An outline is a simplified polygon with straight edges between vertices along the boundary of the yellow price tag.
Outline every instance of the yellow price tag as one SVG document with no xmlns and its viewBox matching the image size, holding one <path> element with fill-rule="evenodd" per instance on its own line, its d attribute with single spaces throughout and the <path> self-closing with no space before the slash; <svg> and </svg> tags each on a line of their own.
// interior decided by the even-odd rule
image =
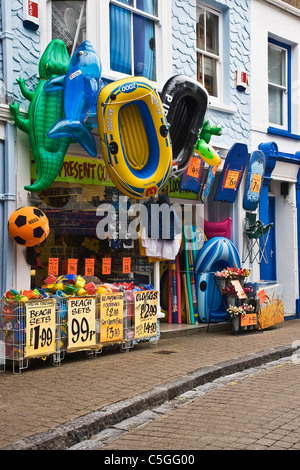
<svg viewBox="0 0 300 470">
<path fill-rule="evenodd" d="M 229 189 L 235 189 L 239 180 L 240 172 L 238 171 L 230 170 L 227 175 L 225 183 L 224 188 Z"/>
<path fill-rule="evenodd" d="M 255 174 L 253 174 L 252 179 L 251 187 L 251 191 L 254 192 L 259 193 L 261 182 L 261 175 Z"/>
</svg>

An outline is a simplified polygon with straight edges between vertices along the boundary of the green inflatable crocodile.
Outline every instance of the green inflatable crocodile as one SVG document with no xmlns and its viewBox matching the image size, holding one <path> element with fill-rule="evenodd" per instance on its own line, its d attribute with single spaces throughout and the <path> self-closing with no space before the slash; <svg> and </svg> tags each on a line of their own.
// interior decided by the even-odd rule
<svg viewBox="0 0 300 470">
<path fill-rule="evenodd" d="M 25 189 L 32 192 L 39 192 L 49 187 L 57 177 L 62 167 L 65 155 L 71 141 L 68 137 L 54 140 L 47 137 L 47 133 L 56 122 L 64 117 L 63 96 L 63 91 L 48 93 L 43 88 L 46 81 L 57 76 L 66 74 L 70 60 L 65 43 L 61 39 L 56 39 L 51 41 L 45 50 L 39 62 L 39 72 L 40 80 L 34 92 L 26 88 L 24 79 L 17 80 L 23 96 L 31 102 L 28 111 L 28 119 L 22 118 L 19 109 L 19 104 L 14 102 L 9 105 L 14 118 L 15 124 L 23 131 L 29 134 L 29 138 L 33 156 L 35 161 L 38 175 L 37 180 L 31 185 L 25 186 Z"/>
</svg>

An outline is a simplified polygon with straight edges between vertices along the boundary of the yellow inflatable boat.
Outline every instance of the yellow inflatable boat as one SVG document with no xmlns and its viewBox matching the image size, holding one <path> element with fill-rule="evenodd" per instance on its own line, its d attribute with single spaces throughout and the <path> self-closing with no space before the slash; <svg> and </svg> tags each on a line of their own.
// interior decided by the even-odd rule
<svg viewBox="0 0 300 470">
<path fill-rule="evenodd" d="M 145 199 L 155 195 L 164 187 L 168 179 L 172 165 L 172 149 L 166 120 L 160 97 L 149 80 L 143 77 L 130 77 L 107 84 L 100 92 L 97 105 L 98 125 L 103 156 L 110 178 L 118 189 L 123 193 L 135 199 Z"/>
</svg>

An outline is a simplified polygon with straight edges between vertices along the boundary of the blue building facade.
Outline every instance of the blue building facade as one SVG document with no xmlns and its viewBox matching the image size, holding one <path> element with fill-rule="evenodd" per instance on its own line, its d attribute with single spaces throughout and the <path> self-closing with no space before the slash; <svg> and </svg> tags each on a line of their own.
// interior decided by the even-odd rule
<svg viewBox="0 0 300 470">
<path fill-rule="evenodd" d="M 286 151 L 281 139 L 289 136 L 281 132 L 260 134 L 253 140 L 253 97 L 258 87 L 252 87 L 252 79 L 259 67 L 253 68 L 253 46 L 255 35 L 253 24 L 257 19 L 252 10 L 253 3 L 249 0 L 202 0 L 157 0 L 157 2 L 139 2 L 139 5 L 157 5 L 157 16 L 154 9 L 146 13 L 157 31 L 155 49 L 156 64 L 153 75 L 159 91 L 171 74 L 183 74 L 201 81 L 208 89 L 210 100 L 206 116 L 211 124 L 219 124 L 222 128 L 222 136 L 212 136 L 211 143 L 220 153 L 224 161 L 231 146 L 237 142 L 246 144 L 250 153 L 261 145 L 268 159 L 267 172 L 261 197 L 259 216 L 264 223 L 269 223 L 271 214 L 269 205 L 273 175 L 281 171 L 280 163 L 298 165 L 299 152 Z M 38 65 L 42 50 L 51 38 L 51 5 L 58 5 L 66 2 L 39 2 L 41 20 L 40 27 L 35 31 L 23 26 L 23 0 L 0 1 L 0 19 L 1 25 L 0 48 L 0 105 L 1 117 L 0 136 L 0 219 L 3 223 L 0 228 L 0 289 L 1 295 L 12 286 L 22 288 L 16 277 L 26 265 L 22 249 L 14 245 L 7 234 L 7 223 L 10 213 L 18 207 L 30 204 L 30 196 L 23 190 L 24 174 L 23 169 L 30 166 L 30 149 L 27 137 L 17 130 L 12 120 L 8 104 L 13 101 L 19 102 L 24 117 L 30 103 L 21 95 L 16 79 L 21 75 L 29 89 L 34 90 L 38 80 Z M 82 38 L 91 40 L 100 56 L 103 68 L 103 75 L 108 81 L 123 78 L 111 67 L 107 20 L 111 3 L 115 8 L 124 5 L 129 9 L 138 4 L 127 0 L 112 1 L 106 0 L 85 0 L 72 3 L 80 4 L 85 3 L 87 14 Z M 243 186 L 233 204 L 215 201 L 213 190 L 203 208 L 203 217 L 213 221 L 218 221 L 232 217 L 232 239 L 241 255 L 243 247 L 243 219 L 242 198 Z M 266 279 L 274 277 L 270 272 L 270 266 L 263 264 L 253 270 L 257 278 Z M 299 180 L 296 185 L 297 207 L 299 212 Z M 292 138 L 298 141 L 297 134 L 294 128 Z M 243 75 L 243 87 L 239 81 Z M 296 307 L 300 303 L 297 296 Z M 221 175 L 219 170 L 216 180 Z M 298 232 L 300 225 L 298 216 Z M 193 204 L 201 203 L 195 200 Z"/>
</svg>

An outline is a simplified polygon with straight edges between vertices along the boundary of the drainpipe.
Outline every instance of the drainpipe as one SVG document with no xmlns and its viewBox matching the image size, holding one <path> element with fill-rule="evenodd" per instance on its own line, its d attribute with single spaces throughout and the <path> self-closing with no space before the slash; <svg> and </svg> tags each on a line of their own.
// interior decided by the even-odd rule
<svg viewBox="0 0 300 470">
<path fill-rule="evenodd" d="M 1 143 L 0 184 L 0 211 L 2 223 L 0 230 L 0 249 L 1 253 L 0 280 L 0 294 L 3 295 L 9 288 L 13 287 L 13 278 L 14 248 L 13 243 L 8 234 L 7 226 L 9 216 L 15 209 L 15 202 L 16 198 L 15 191 L 15 132 L 14 125 L 5 121 L 4 128 L 4 142 Z M 6 95 L 6 104 L 13 100 L 13 87 L 14 81 L 13 68 L 8 66 L 12 62 L 13 52 L 13 43 L 12 20 L 11 2 L 5 1 L 1 1 L 2 27 L 2 31 L 0 34 L 0 38 L 2 42 L 3 56 L 3 69 L 4 87 Z"/>
</svg>

